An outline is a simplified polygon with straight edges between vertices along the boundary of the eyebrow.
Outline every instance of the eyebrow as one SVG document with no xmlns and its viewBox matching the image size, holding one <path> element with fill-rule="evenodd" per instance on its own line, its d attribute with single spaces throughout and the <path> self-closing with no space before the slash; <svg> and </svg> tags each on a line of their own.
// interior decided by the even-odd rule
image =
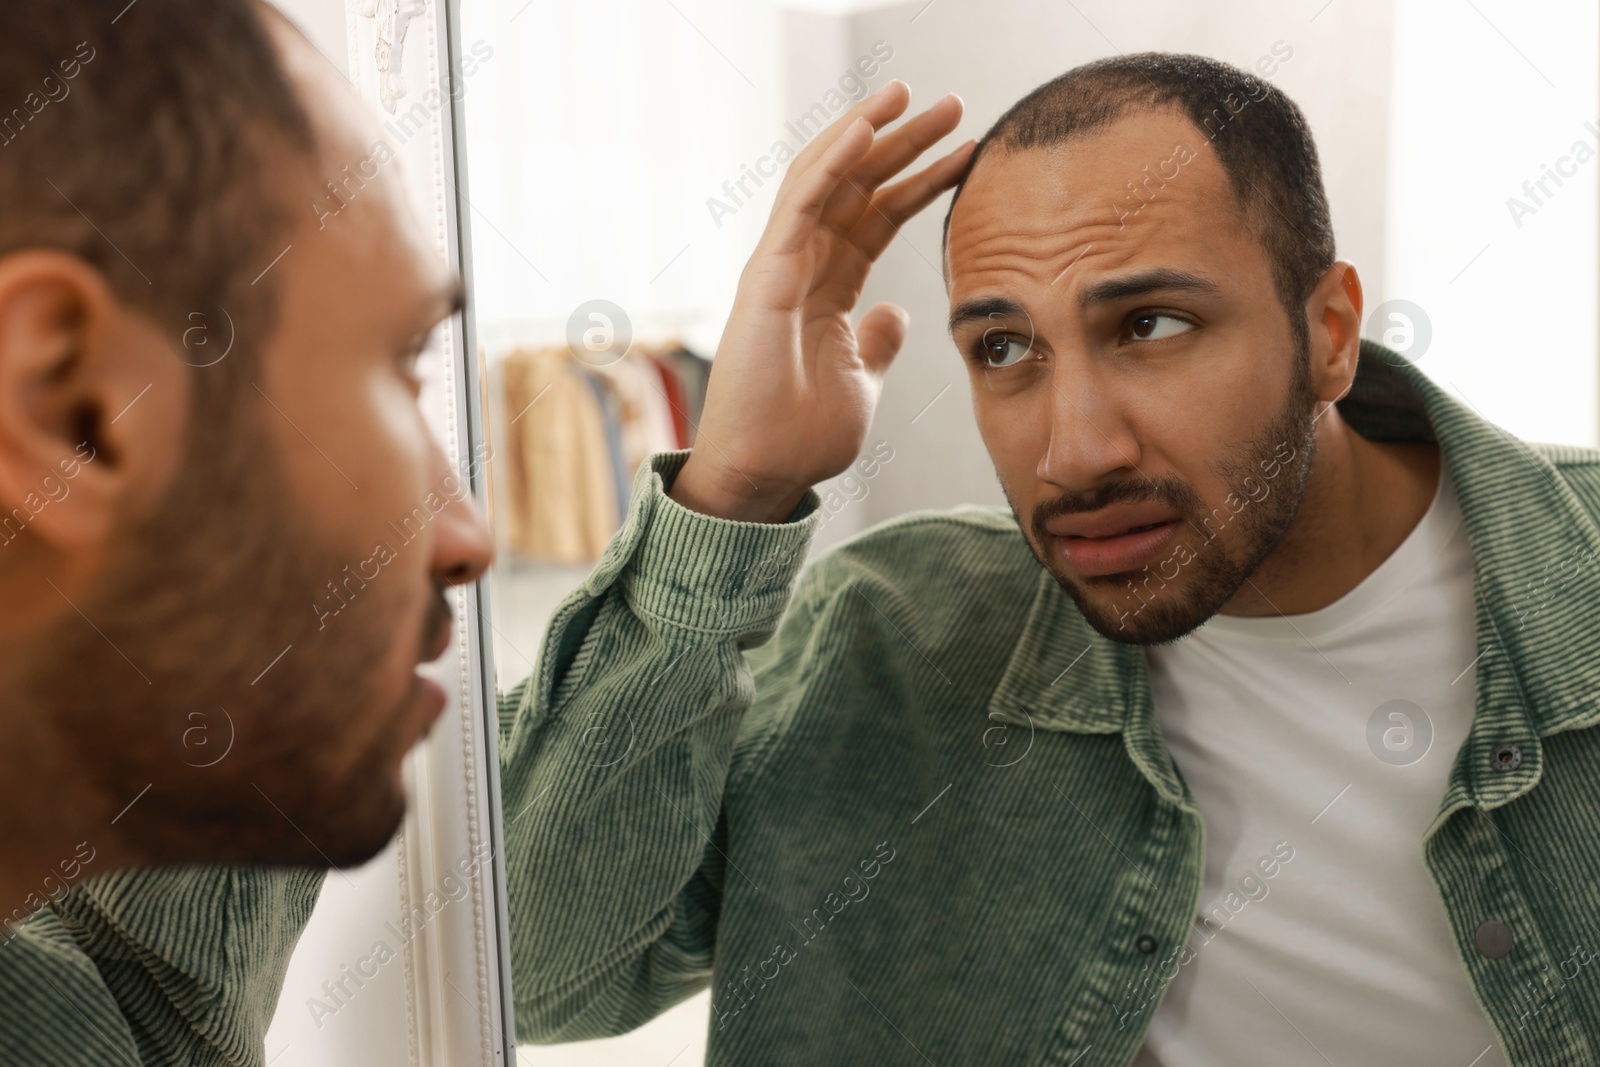
<svg viewBox="0 0 1600 1067">
<path fill-rule="evenodd" d="M 1079 295 L 1079 305 L 1083 309 L 1094 303 L 1105 303 L 1160 292 L 1178 292 L 1213 297 L 1222 295 L 1222 286 L 1201 275 L 1177 268 L 1154 268 L 1097 282 L 1085 288 Z M 1028 313 L 1020 303 L 1006 297 L 991 297 L 965 301 L 953 308 L 948 321 L 948 329 L 952 334 L 960 327 L 972 321 L 996 318 L 1029 318 Z"/>
<path fill-rule="evenodd" d="M 1083 288 L 1079 295 L 1079 307 L 1085 308 L 1094 303 L 1105 303 L 1158 292 L 1178 292 L 1206 296 L 1221 296 L 1222 286 L 1201 275 L 1175 268 L 1155 268 L 1100 281 Z"/>
<path fill-rule="evenodd" d="M 992 297 L 965 301 L 953 308 L 949 317 L 947 329 L 952 334 L 960 327 L 971 321 L 1005 317 L 1010 318 L 1028 318 L 1026 310 L 1016 301 L 1002 297 Z"/>
</svg>

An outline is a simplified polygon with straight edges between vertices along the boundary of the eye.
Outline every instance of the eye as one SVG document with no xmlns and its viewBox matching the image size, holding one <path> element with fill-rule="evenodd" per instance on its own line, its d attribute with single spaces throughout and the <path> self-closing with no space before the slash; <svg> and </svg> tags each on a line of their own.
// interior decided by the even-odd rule
<svg viewBox="0 0 1600 1067">
<path fill-rule="evenodd" d="M 1026 357 L 1031 351 L 1031 343 L 1015 336 L 997 332 L 985 333 L 978 343 L 975 355 L 982 366 L 989 368 L 999 368 L 1014 365 Z"/>
<path fill-rule="evenodd" d="M 1185 332 L 1193 328 L 1193 324 L 1174 315 L 1155 313 L 1140 313 L 1129 319 L 1127 329 L 1128 339 L 1147 340 L 1158 340 Z"/>
</svg>

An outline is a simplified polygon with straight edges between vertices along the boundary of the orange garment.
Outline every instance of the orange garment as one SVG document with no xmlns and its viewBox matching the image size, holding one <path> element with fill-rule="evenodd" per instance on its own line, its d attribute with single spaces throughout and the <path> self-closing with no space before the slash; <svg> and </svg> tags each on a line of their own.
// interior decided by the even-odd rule
<svg viewBox="0 0 1600 1067">
<path fill-rule="evenodd" d="M 569 352 L 559 349 L 515 350 L 502 363 L 508 461 L 507 481 L 510 545 L 516 553 L 534 560 L 571 564 L 597 561 L 620 524 L 615 477 L 598 399 Z"/>
<path fill-rule="evenodd" d="M 677 442 L 675 448 L 687 448 L 690 444 L 691 432 L 687 402 L 683 389 L 674 371 L 660 358 L 652 356 L 650 362 L 660 381 L 662 390 L 666 397 L 672 412 L 673 424 Z"/>
<path fill-rule="evenodd" d="M 631 354 L 618 362 L 594 369 L 595 373 L 603 374 L 612 384 L 620 401 L 622 421 L 621 433 L 623 448 L 622 465 L 630 480 L 651 453 L 674 450 L 680 447 L 669 403 L 656 370 L 648 358 Z"/>
</svg>

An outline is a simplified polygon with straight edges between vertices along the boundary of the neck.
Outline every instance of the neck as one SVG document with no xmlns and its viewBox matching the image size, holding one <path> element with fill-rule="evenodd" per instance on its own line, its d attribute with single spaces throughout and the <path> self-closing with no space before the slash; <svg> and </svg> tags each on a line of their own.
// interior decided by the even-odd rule
<svg viewBox="0 0 1600 1067">
<path fill-rule="evenodd" d="M 1441 455 L 1437 444 L 1425 442 L 1375 442 L 1360 436 L 1341 419 L 1336 407 L 1330 407 L 1318 422 L 1314 461 L 1301 505 L 1285 537 L 1219 613 L 1236 616 L 1268 616 L 1301 614 L 1329 606 L 1361 583 L 1405 540 L 1431 505 L 1440 475 Z"/>
</svg>

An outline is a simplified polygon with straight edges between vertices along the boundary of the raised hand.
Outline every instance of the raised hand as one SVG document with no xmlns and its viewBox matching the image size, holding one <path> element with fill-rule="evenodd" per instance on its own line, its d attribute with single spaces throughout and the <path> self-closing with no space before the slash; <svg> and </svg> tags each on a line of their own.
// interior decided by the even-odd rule
<svg viewBox="0 0 1600 1067">
<path fill-rule="evenodd" d="M 904 310 L 891 304 L 874 305 L 854 328 L 850 318 L 872 265 L 904 223 L 955 183 L 974 145 L 971 141 L 906 179 L 883 185 L 954 129 L 962 115 L 962 101 L 952 93 L 890 133 L 878 133 L 907 110 L 911 90 L 897 79 L 870 95 L 824 130 L 793 160 L 778 190 L 770 220 L 740 279 L 734 306 L 717 350 L 695 447 L 669 494 L 687 508 L 724 518 L 776 522 L 784 520 L 811 486 L 844 470 L 856 458 L 866 435 L 886 371 L 904 341 L 909 319 Z"/>
</svg>

